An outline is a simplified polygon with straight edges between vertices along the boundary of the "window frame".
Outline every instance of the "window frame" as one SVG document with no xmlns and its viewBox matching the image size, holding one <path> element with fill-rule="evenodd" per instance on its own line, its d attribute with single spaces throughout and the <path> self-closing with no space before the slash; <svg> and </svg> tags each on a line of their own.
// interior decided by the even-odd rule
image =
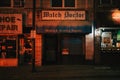
<svg viewBox="0 0 120 80">
<path fill-rule="evenodd" d="M 65 3 L 66 0 L 64 0 L 64 7 L 70 7 L 75 7 L 76 3 L 75 5 L 76 0 L 74 0 L 74 4 L 73 4 L 70 6 L 71 5 L 67 6 L 66 5 L 66 1 Z M 68 0 L 69 1 L 71 0 Z M 73 5 L 75 6 L 72 6 Z"/>
<path fill-rule="evenodd" d="M 112 0 L 108 0 L 111 2 L 107 3 L 104 3 L 103 0 L 99 0 L 100 5 L 107 5 L 112 4 Z"/>
<path fill-rule="evenodd" d="M 10 6 L 0 6 L 0 8 L 8 8 L 12 7 L 12 0 L 10 0 L 11 4 L 10 2 Z"/>
<path fill-rule="evenodd" d="M 63 0 L 61 0 L 61 4 L 60 5 L 62 6 L 53 6 L 54 4 L 53 5 L 53 0 L 51 0 L 51 7 L 62 7 L 63 6 L 62 3 L 63 5 Z M 59 3 L 60 3 L 60 2 L 59 1 Z"/>
<path fill-rule="evenodd" d="M 51 1 L 51 7 L 54 8 L 76 8 L 77 6 L 77 0 L 75 0 L 75 6 L 74 7 L 70 6 L 72 7 L 65 7 L 65 0 L 62 0 L 62 5 L 63 6 L 59 7 L 52 6 L 52 0 Z"/>
<path fill-rule="evenodd" d="M 11 2 L 9 7 L 7 6 L 0 7 L 1 8 L 23 8 L 25 5 L 25 0 L 22 1 L 24 1 L 24 5 L 23 6 L 21 5 L 16 6 L 18 5 L 15 6 L 14 1 L 15 0 L 10 0 L 10 2 Z M 18 0 L 20 1 L 22 0 Z"/>
<path fill-rule="evenodd" d="M 24 6 L 25 0 L 19 0 L 20 1 L 17 0 L 16 1 L 18 1 L 19 4 L 20 5 L 15 5 L 15 1 L 16 0 L 13 0 L 13 7 L 24 7 L 25 5 Z"/>
</svg>

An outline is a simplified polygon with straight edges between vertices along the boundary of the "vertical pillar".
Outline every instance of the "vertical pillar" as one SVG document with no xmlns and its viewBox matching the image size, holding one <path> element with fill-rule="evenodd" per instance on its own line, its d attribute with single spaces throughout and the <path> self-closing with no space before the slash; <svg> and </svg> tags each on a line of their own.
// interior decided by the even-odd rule
<svg viewBox="0 0 120 80">
<path fill-rule="evenodd" d="M 35 37 L 33 35 L 32 40 L 32 56 L 33 54 L 32 59 L 32 72 L 33 72 L 37 71 L 35 69 Z M 33 17 L 32 22 L 33 27 L 32 25 L 33 29 L 32 29 L 34 32 L 35 28 L 35 22 L 36 18 L 35 20 L 36 15 L 35 17 L 36 7 L 36 0 L 33 0 L 33 12 L 32 19 Z M 32 31 L 31 30 L 31 32 L 32 32 Z M 33 32 L 33 34 L 34 34 L 34 33 Z"/>
</svg>

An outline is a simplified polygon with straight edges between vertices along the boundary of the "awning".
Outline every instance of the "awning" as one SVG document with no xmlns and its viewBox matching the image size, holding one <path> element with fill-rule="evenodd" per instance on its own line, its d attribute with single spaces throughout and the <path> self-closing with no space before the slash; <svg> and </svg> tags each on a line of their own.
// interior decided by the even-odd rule
<svg viewBox="0 0 120 80">
<path fill-rule="evenodd" d="M 39 33 L 91 33 L 92 31 L 92 26 L 86 25 L 84 26 L 55 26 L 57 27 L 52 26 L 48 26 L 36 27 L 36 32 Z"/>
<path fill-rule="evenodd" d="M 75 20 L 68 21 L 60 20 L 62 21 L 57 20 L 59 21 L 46 21 L 42 20 L 44 21 L 39 21 L 35 24 L 37 24 L 36 31 L 38 33 L 91 33 L 92 31 L 92 24 L 91 26 L 92 23 L 88 21 L 73 21 Z"/>
</svg>

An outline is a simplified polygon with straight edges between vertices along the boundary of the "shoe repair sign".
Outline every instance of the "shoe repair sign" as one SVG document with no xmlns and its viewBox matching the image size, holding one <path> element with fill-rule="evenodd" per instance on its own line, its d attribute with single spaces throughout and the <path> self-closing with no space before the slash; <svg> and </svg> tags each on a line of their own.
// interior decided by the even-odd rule
<svg viewBox="0 0 120 80">
<path fill-rule="evenodd" d="M 21 34 L 22 32 L 22 14 L 0 14 L 0 33 L 7 34 Z"/>
</svg>

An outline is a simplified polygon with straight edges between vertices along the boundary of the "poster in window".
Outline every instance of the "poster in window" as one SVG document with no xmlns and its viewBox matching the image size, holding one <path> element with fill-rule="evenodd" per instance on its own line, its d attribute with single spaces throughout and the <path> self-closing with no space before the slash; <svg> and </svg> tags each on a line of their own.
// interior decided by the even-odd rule
<svg viewBox="0 0 120 80">
<path fill-rule="evenodd" d="M 104 37 L 103 39 L 103 43 L 108 43 L 106 44 L 110 43 L 110 37 Z"/>
<path fill-rule="evenodd" d="M 102 35 L 102 42 L 103 44 L 107 44 L 111 43 L 111 34 L 112 36 L 111 32 L 103 32 Z"/>
</svg>

